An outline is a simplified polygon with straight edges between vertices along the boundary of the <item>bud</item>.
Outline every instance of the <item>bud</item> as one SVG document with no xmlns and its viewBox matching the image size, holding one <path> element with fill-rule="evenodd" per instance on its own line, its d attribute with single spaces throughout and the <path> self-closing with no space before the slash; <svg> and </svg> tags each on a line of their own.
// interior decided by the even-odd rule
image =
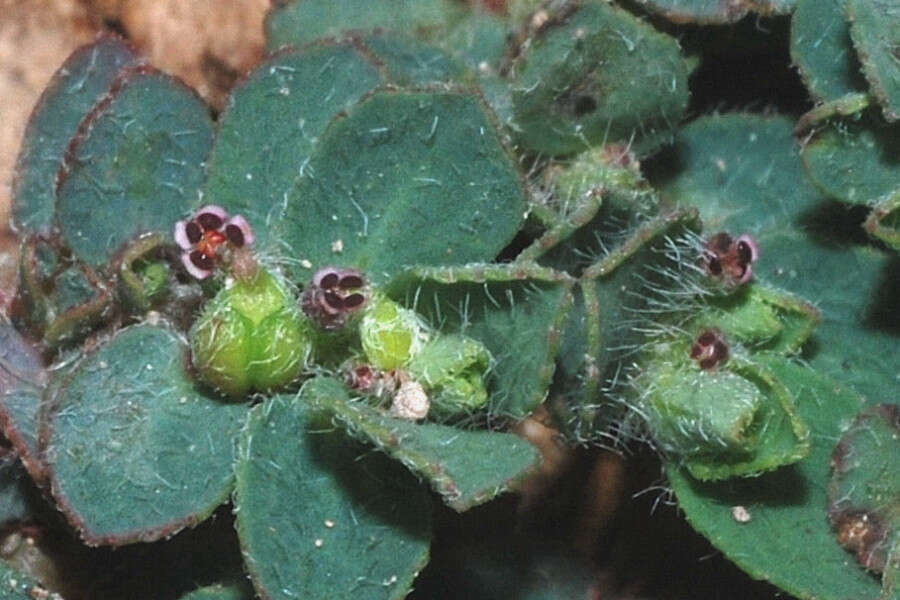
<svg viewBox="0 0 900 600">
<path fill-rule="evenodd" d="M 312 351 L 310 323 L 296 308 L 294 299 L 285 286 L 264 269 L 260 269 L 255 277 L 248 281 L 237 280 L 231 287 L 224 288 L 205 308 L 191 330 L 190 337 L 193 364 L 203 381 L 230 397 L 241 397 L 252 391 L 268 391 L 286 386 L 297 379 L 308 362 Z"/>
<path fill-rule="evenodd" d="M 360 325 L 360 336 L 363 350 L 369 363 L 380 369 L 389 370 L 400 368 L 409 362 L 422 347 L 428 338 L 427 328 L 414 311 L 405 308 L 385 297 L 375 297 L 367 308 Z"/>
</svg>

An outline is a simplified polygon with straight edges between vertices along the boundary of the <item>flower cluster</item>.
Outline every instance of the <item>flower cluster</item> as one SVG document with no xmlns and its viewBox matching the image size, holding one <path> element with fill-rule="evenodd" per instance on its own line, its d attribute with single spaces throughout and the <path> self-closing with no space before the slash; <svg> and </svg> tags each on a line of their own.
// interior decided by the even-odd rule
<svg viewBox="0 0 900 600">
<path fill-rule="evenodd" d="M 231 251 L 254 244 L 255 236 L 249 224 L 244 217 L 237 215 L 230 217 L 224 209 L 216 205 L 206 205 L 198 210 L 190 219 L 178 221 L 175 226 L 174 235 L 176 242 L 182 250 L 181 260 L 184 266 L 191 275 L 201 280 L 207 278 L 215 268 L 217 260 L 228 260 Z"/>
</svg>

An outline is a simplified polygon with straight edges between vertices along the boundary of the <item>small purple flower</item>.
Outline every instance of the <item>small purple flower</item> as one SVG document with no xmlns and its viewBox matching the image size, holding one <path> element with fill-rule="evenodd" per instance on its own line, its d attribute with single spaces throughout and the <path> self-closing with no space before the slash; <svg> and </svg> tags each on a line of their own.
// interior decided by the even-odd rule
<svg viewBox="0 0 900 600">
<path fill-rule="evenodd" d="M 728 361 L 730 355 L 728 344 L 722 332 L 715 328 L 711 328 L 704 331 L 700 334 L 691 348 L 690 357 L 696 361 L 702 370 L 712 370 Z"/>
<path fill-rule="evenodd" d="M 237 215 L 230 217 L 222 207 L 215 205 L 207 205 L 199 209 L 190 219 L 177 221 L 174 232 L 175 241 L 183 251 L 181 257 L 183 265 L 190 274 L 198 279 L 204 279 L 210 275 L 223 249 L 235 249 L 254 244 L 255 236 L 251 227 L 244 217 Z"/>
<path fill-rule="evenodd" d="M 752 265 L 758 260 L 760 252 L 758 244 L 750 234 L 744 234 L 735 240 L 725 232 L 716 234 L 707 240 L 703 255 L 704 264 L 708 273 L 715 277 L 726 277 L 737 284 L 743 284 L 749 281 L 753 275 Z"/>
<path fill-rule="evenodd" d="M 326 267 L 316 272 L 310 285 L 304 293 L 302 302 L 304 312 L 313 319 L 324 329 L 332 330 L 341 328 L 351 316 L 363 307 L 367 298 L 364 278 L 361 272 L 354 269 L 340 269 L 332 267 Z"/>
</svg>

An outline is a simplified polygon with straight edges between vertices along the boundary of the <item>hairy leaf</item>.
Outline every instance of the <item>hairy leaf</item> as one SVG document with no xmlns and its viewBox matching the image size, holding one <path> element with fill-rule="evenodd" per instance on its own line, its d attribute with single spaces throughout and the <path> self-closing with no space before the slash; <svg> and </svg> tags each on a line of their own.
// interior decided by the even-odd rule
<svg viewBox="0 0 900 600">
<path fill-rule="evenodd" d="M 536 449 L 523 439 L 513 434 L 488 431 L 464 430 L 454 427 L 430 423 L 416 423 L 391 417 L 361 401 L 352 400 L 343 384 L 337 380 L 320 378 L 306 382 L 301 394 L 301 399 L 331 412 L 353 435 L 371 443 L 402 463 L 419 476 L 425 478 L 448 505 L 460 512 L 487 501 L 508 490 L 511 485 L 534 469 L 539 461 Z"/>
<path fill-rule="evenodd" d="M 330 424 L 328 415 L 317 414 L 301 397 L 276 396 L 253 408 L 242 435 L 236 466 L 236 495 L 237 527 L 248 570 L 259 595 L 274 600 L 291 600 L 299 597 L 326 598 L 399 599 L 406 596 L 414 578 L 427 560 L 431 526 L 429 497 L 408 472 L 379 453 L 371 453 L 348 438 L 344 431 Z"/>
<path fill-rule="evenodd" d="M 228 497 L 232 487 L 233 442 L 247 412 L 244 405 L 227 403 L 207 396 L 185 371 L 186 343 L 168 327 L 143 324 L 126 328 L 85 356 L 59 386 L 43 418 L 41 438 L 55 500 L 88 544 L 123 544 L 169 537 L 184 527 L 198 524 Z"/>
<path fill-rule="evenodd" d="M 74 254 L 90 266 L 101 267 L 129 240 L 139 234 L 152 231 L 165 232 L 170 239 L 173 224 L 197 201 L 200 187 L 205 177 L 205 164 L 212 144 L 213 126 L 208 107 L 194 92 L 172 78 L 146 66 L 124 71 L 117 80 L 112 91 L 81 124 L 78 134 L 69 149 L 60 179 L 56 209 L 60 231 Z"/>
<path fill-rule="evenodd" d="M 101 100 L 109 93 L 114 81 L 123 70 L 138 63 L 139 59 L 128 44 L 114 36 L 103 36 L 93 43 L 76 50 L 58 70 L 42 95 L 27 127 L 18 159 L 13 188 L 13 223 L 21 232 L 32 231 L 48 234 L 55 223 L 54 213 L 55 209 L 57 176 L 70 142 L 77 132 L 82 121 Z"/>
</svg>

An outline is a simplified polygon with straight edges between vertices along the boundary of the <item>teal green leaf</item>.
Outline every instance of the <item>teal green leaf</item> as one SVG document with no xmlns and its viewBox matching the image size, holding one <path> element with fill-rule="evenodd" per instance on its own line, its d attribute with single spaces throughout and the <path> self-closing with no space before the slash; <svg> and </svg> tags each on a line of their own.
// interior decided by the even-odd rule
<svg viewBox="0 0 900 600">
<path fill-rule="evenodd" d="M 432 91 L 378 91 L 362 101 L 341 118 L 335 119 L 322 135 L 305 173 L 288 195 L 284 216 L 276 222 L 282 244 L 296 260 L 308 260 L 314 269 L 329 265 L 350 266 L 364 270 L 376 282 L 408 265 L 460 264 L 493 259 L 518 231 L 525 211 L 525 193 L 516 166 L 499 137 L 491 115 L 479 95 L 443 89 Z"/>
<path fill-rule="evenodd" d="M 243 583 L 238 584 L 216 584 L 199 588 L 181 597 L 180 600 L 252 600 L 255 596 L 250 586 Z"/>
<path fill-rule="evenodd" d="M 20 335 L 8 322 L 0 321 L 0 428 L 20 456 L 23 464 L 35 480 L 41 480 L 43 476 L 43 464 L 41 460 L 37 442 L 38 432 L 38 416 L 44 389 L 47 383 L 47 377 L 41 357 L 37 350 Z"/>
<path fill-rule="evenodd" d="M 868 570 L 880 573 L 886 570 L 896 546 L 900 541 L 900 404 L 878 404 L 862 412 L 842 436 L 832 455 L 832 476 L 828 491 L 829 501 L 828 514 L 839 541 L 849 551 L 855 552 L 859 563 Z"/>
<path fill-rule="evenodd" d="M 280 52 L 262 63 L 233 92 L 221 117 L 209 167 L 209 175 L 203 201 L 218 204 L 234 214 L 242 214 L 248 219 L 257 236 L 257 247 L 271 251 L 276 245 L 277 236 L 271 234 L 275 223 L 284 217 L 288 197 L 293 197 L 299 179 L 315 175 L 310 166 L 313 150 L 326 127 L 335 115 L 348 109 L 369 91 L 386 81 L 386 77 L 369 56 L 351 42 L 315 45 L 300 51 Z"/>
<path fill-rule="evenodd" d="M 78 135 L 69 150 L 59 183 L 57 203 L 57 221 L 64 239 L 75 255 L 90 266 L 102 267 L 129 240 L 139 234 L 152 231 L 164 232 L 170 240 L 174 224 L 197 201 L 213 136 L 213 124 L 208 107 L 194 92 L 173 78 L 145 66 L 124 72 L 117 82 L 115 88 L 81 125 Z"/>
<path fill-rule="evenodd" d="M 815 130 L 808 142 L 803 146 L 803 161 L 810 178 L 819 190 L 828 196 L 844 202 L 858 204 L 873 204 L 882 196 L 896 189 L 900 180 L 900 124 L 887 124 L 871 109 L 846 118 L 832 120 Z"/>
<path fill-rule="evenodd" d="M 623 10 L 604 2 L 589 1 L 553 26 L 544 28 L 522 45 L 511 84 L 516 136 L 529 149 L 551 155 L 574 154 L 591 146 L 617 142 L 634 145 L 638 152 L 647 153 L 671 136 L 674 127 L 683 117 L 688 101 L 688 67 L 675 40 Z"/>
<path fill-rule="evenodd" d="M 462 63 L 471 71 L 481 76 L 497 75 L 507 50 L 507 41 L 512 29 L 508 21 L 491 13 L 473 10 L 463 18 L 442 38 L 435 40 L 446 51 Z"/>
<path fill-rule="evenodd" d="M 900 30 L 896 26 L 900 13 L 900 0 L 846 0 L 846 9 L 850 22 L 850 34 L 862 66 L 862 71 L 871 86 L 872 92 L 882 106 L 884 118 L 891 122 L 900 119 L 900 61 Z"/>
<path fill-rule="evenodd" d="M 247 413 L 244 405 L 219 402 L 204 395 L 185 371 L 187 345 L 182 338 L 168 327 L 142 324 L 123 329 L 83 358 L 60 385 L 42 422 L 41 441 L 51 480 L 52 492 L 60 507 L 88 544 L 122 544 L 168 537 L 184 527 L 199 523 L 227 498 L 232 488 L 233 443 Z"/>
<path fill-rule="evenodd" d="M 717 483 L 700 483 L 671 462 L 666 468 L 680 507 L 691 524 L 740 567 L 756 578 L 767 580 L 798 598 L 819 600 L 872 599 L 877 598 L 880 587 L 877 580 L 856 565 L 838 544 L 825 516 L 827 503 L 826 492 L 832 449 L 843 425 L 855 415 L 861 403 L 860 397 L 848 388 L 810 370 L 777 357 L 762 362 L 790 389 L 796 392 L 798 412 L 811 429 L 812 450 L 810 456 L 796 465 L 754 478 Z M 742 524 L 731 512 L 737 505 L 749 511 L 750 521 Z"/>
<path fill-rule="evenodd" d="M 747 13 L 752 11 L 763 15 L 782 14 L 788 13 L 793 10 L 798 0 L 638 0 L 640 4 L 652 12 L 660 14 L 674 23 L 683 24 L 687 23 L 712 24 L 734 23 L 744 17 Z"/>
<path fill-rule="evenodd" d="M 21 232 L 34 231 L 44 234 L 49 233 L 54 224 L 57 176 L 70 142 L 77 132 L 82 121 L 109 91 L 118 75 L 126 68 L 138 63 L 138 57 L 127 43 L 114 36 L 103 36 L 95 42 L 76 50 L 58 70 L 42 95 L 26 129 L 16 168 L 16 176 L 13 182 L 13 223 Z"/>
<path fill-rule="evenodd" d="M 19 282 L 13 314 L 16 322 L 33 336 L 40 339 L 45 346 L 55 348 L 81 341 L 94 329 L 108 319 L 115 310 L 111 286 L 92 269 L 77 260 L 63 258 L 67 251 L 54 242 L 48 242 L 38 236 L 28 236 L 21 247 L 19 270 Z"/>
<path fill-rule="evenodd" d="M 895 191 L 879 201 L 873 208 L 865 224 L 867 231 L 874 237 L 882 240 L 896 250 L 900 250 L 900 191 Z"/>
<path fill-rule="evenodd" d="M 377 32 L 362 38 L 363 43 L 384 66 L 389 74 L 392 83 L 399 86 L 422 85 L 460 80 L 465 78 L 467 71 L 464 65 L 439 48 L 405 35 L 388 32 Z"/>
<path fill-rule="evenodd" d="M 302 389 L 301 399 L 315 406 L 329 410 L 356 437 L 373 444 L 426 480 L 448 505 L 460 512 L 488 501 L 507 490 L 536 467 L 540 459 L 537 450 L 522 438 L 513 434 L 490 431 L 464 430 L 454 427 L 430 423 L 416 423 L 391 417 L 361 401 L 351 399 L 345 387 L 341 382 L 331 379 L 320 378 L 311 380 Z"/>
<path fill-rule="evenodd" d="M 706 231 L 750 232 L 760 244 L 761 259 L 753 268 L 760 282 L 778 287 L 816 303 L 823 319 L 810 340 L 809 357 L 813 366 L 853 387 L 873 400 L 890 397 L 896 387 L 896 364 L 897 331 L 891 290 L 897 277 L 897 264 L 891 254 L 876 248 L 832 241 L 828 236 L 831 221 L 847 218 L 842 207 L 826 203 L 811 186 L 803 185 L 804 175 L 792 133 L 792 124 L 788 118 L 735 114 L 700 118 L 681 130 L 676 145 L 681 170 L 666 174 L 661 167 L 653 177 L 660 179 L 662 195 L 667 201 L 699 207 Z"/>
<path fill-rule="evenodd" d="M 835 100 L 845 95 L 867 89 L 850 36 L 850 27 L 845 10 L 846 0 L 797 0 L 797 5 L 791 20 L 791 31 L 790 50 L 792 59 L 811 94 L 819 101 Z"/>
<path fill-rule="evenodd" d="M 572 302 L 572 280 L 563 274 L 531 264 L 471 265 L 465 267 L 417 268 L 403 272 L 386 286 L 385 293 L 397 301 L 417 311 L 436 329 L 443 333 L 459 333 L 478 340 L 487 347 L 494 359 L 489 413 L 520 418 L 527 416 L 543 401 L 554 372 L 554 365 L 568 309 Z"/>
<path fill-rule="evenodd" d="M 274 396 L 253 409 L 242 435 L 235 471 L 237 479 L 235 501 L 238 531 L 247 567 L 259 595 L 274 600 L 305 598 L 401 599 L 407 595 L 413 580 L 427 561 L 431 529 L 429 499 L 425 491 L 404 468 L 379 453 L 372 453 L 330 423 L 330 415 L 314 412 L 301 397 Z"/>
<path fill-rule="evenodd" d="M 450 0 L 349 0 L 335 3 L 329 0 L 295 0 L 272 9 L 266 19 L 265 28 L 268 49 L 273 50 L 290 45 L 299 46 L 321 38 L 335 36 L 349 30 L 384 28 L 420 36 L 426 35 L 430 32 L 450 25 L 465 13 L 464 4 Z"/>
<path fill-rule="evenodd" d="M 30 576 L 22 572 L 15 569 L 4 561 L 0 561 L 0 600 L 33 600 L 36 598 L 49 598 L 53 600 L 48 590 L 44 588 L 34 579 Z"/>
</svg>

